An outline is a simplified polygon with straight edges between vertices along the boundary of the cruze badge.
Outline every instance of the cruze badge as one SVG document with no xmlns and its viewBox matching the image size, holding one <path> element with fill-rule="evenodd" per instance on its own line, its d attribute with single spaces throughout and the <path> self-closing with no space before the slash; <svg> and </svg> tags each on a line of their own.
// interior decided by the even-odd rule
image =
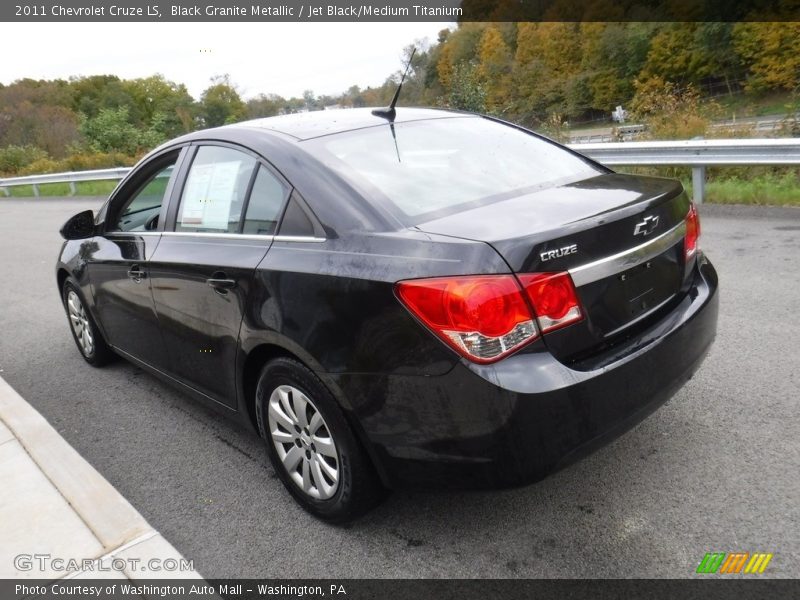
<svg viewBox="0 0 800 600">
<path fill-rule="evenodd" d="M 572 254 L 577 253 L 577 244 L 573 244 L 568 246 L 562 247 L 554 250 L 550 250 L 540 253 L 540 257 L 542 262 Z"/>
<path fill-rule="evenodd" d="M 653 232 L 657 228 L 659 221 L 659 217 L 650 215 L 646 217 L 640 222 L 636 224 L 634 231 L 634 235 L 641 235 L 646 236 Z"/>
</svg>

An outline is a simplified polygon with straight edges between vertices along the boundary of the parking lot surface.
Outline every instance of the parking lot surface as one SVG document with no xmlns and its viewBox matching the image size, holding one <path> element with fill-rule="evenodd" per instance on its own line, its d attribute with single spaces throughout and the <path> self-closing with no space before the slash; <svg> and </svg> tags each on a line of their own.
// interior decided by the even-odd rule
<svg viewBox="0 0 800 600">
<path fill-rule="evenodd" d="M 702 246 L 719 271 L 721 296 L 718 338 L 701 370 L 669 403 L 619 440 L 540 483 L 515 490 L 473 493 L 396 492 L 379 508 L 349 527 L 334 527 L 316 521 L 294 503 L 275 476 L 259 439 L 123 360 L 102 370 L 85 365 L 72 340 L 55 285 L 54 264 L 61 242 L 57 230 L 72 213 L 101 205 L 98 199 L 0 199 L 0 374 L 21 394 L 173 544 L 207 578 L 250 577 L 691 577 L 706 552 L 770 552 L 776 554 L 763 576 L 799 577 L 800 565 L 800 209 L 702 206 Z"/>
</svg>

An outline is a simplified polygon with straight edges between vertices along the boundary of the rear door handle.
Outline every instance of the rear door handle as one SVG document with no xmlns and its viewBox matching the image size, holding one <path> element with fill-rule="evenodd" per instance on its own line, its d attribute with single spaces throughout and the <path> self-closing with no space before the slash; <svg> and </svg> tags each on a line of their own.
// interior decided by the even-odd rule
<svg viewBox="0 0 800 600">
<path fill-rule="evenodd" d="M 146 271 L 142 269 L 139 265 L 133 265 L 128 271 L 128 277 L 136 283 L 140 283 L 144 279 L 147 277 Z"/>
<path fill-rule="evenodd" d="M 231 279 L 219 278 L 210 278 L 205 281 L 208 285 L 217 290 L 227 290 L 235 288 L 237 284 L 235 280 Z"/>
</svg>

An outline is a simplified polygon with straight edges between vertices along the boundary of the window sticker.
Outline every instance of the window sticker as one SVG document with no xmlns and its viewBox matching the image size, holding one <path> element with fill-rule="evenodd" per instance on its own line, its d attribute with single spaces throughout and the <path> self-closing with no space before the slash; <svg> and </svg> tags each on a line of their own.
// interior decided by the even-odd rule
<svg viewBox="0 0 800 600">
<path fill-rule="evenodd" d="M 183 205 L 181 219 L 181 226 L 192 226 L 207 229 L 227 230 L 238 174 L 243 161 L 228 161 L 202 165 L 194 165 L 189 174 L 183 196 Z"/>
</svg>

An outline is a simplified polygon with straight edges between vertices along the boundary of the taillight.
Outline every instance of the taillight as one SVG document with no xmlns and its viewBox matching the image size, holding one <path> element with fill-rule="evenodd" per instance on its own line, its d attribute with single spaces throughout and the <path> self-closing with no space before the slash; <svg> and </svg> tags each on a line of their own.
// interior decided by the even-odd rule
<svg viewBox="0 0 800 600">
<path fill-rule="evenodd" d="M 522 274 L 518 276 L 525 290 L 537 317 L 541 332 L 545 333 L 575 323 L 583 318 L 576 291 L 570 275 L 566 272 L 556 273 Z"/>
<path fill-rule="evenodd" d="M 485 276 L 450 277 L 403 281 L 396 285 L 397 294 L 404 304 L 427 326 L 444 341 L 464 356 L 478 362 L 492 362 L 516 350 L 537 337 L 537 328 L 514 275 L 489 275 Z"/>
<path fill-rule="evenodd" d="M 685 263 L 694 256 L 698 248 L 698 244 L 700 235 L 700 224 L 699 215 L 697 211 L 696 206 L 692 203 L 686 218 L 686 231 L 684 241 L 684 247 Z"/>
<path fill-rule="evenodd" d="M 513 275 L 460 276 L 402 281 L 396 284 L 397 295 L 406 307 L 441 339 L 465 357 L 476 362 L 494 362 L 536 339 L 540 331 L 545 332 L 568 325 L 582 318 L 574 286 L 568 273 L 520 274 L 518 279 Z"/>
</svg>

